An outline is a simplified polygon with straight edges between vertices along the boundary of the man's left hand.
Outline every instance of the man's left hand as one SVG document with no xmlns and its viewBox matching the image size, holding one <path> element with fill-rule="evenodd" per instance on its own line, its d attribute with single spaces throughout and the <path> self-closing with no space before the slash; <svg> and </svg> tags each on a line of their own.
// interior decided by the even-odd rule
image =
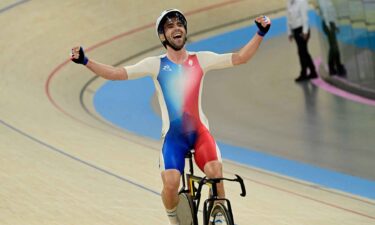
<svg viewBox="0 0 375 225">
<path fill-rule="evenodd" d="M 257 17 L 254 21 L 258 28 L 259 29 L 257 33 L 261 36 L 265 36 L 269 30 L 271 25 L 271 20 L 266 16 L 262 16 L 264 15 Z"/>
</svg>

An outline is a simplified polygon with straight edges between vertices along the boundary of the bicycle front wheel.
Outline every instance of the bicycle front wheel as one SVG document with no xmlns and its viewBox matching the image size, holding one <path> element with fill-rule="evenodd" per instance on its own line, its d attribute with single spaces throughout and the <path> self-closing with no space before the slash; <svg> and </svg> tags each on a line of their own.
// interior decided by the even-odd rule
<svg viewBox="0 0 375 225">
<path fill-rule="evenodd" d="M 198 225 L 197 218 L 195 212 L 195 210 L 192 198 L 188 193 L 180 193 L 179 196 L 179 203 L 177 207 L 177 216 L 179 220 L 181 225 Z"/>
<path fill-rule="evenodd" d="M 231 215 L 227 208 L 226 208 L 224 204 L 220 203 L 215 203 L 212 210 L 210 214 L 209 221 L 209 225 L 234 225 Z"/>
</svg>

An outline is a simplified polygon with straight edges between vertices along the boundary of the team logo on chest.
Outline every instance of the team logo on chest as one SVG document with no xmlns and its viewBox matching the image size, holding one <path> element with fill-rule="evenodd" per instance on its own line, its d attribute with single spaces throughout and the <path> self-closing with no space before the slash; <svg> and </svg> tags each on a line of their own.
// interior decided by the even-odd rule
<svg viewBox="0 0 375 225">
<path fill-rule="evenodd" d="M 168 65 L 164 65 L 163 68 L 164 72 L 165 71 L 171 72 L 172 70 L 170 66 Z"/>
</svg>

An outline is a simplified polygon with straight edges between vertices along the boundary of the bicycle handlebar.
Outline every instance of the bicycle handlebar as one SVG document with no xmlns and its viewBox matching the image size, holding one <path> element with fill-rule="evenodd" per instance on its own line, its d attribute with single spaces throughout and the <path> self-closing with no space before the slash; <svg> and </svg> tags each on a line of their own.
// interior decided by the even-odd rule
<svg viewBox="0 0 375 225">
<path fill-rule="evenodd" d="M 236 182 L 240 183 L 241 189 L 241 196 L 244 197 L 246 196 L 246 189 L 243 180 L 239 175 L 235 174 L 236 178 L 235 179 L 221 178 L 211 178 L 203 177 L 199 183 L 198 189 L 196 193 L 195 199 L 199 199 L 200 198 L 201 190 L 204 184 L 209 183 L 213 185 L 215 185 L 221 181 L 227 180 L 226 181 Z"/>
<path fill-rule="evenodd" d="M 243 180 L 239 175 L 235 174 L 235 176 L 238 178 L 236 179 L 240 184 L 241 188 L 241 192 L 243 193 L 239 194 L 243 197 L 247 196 L 246 195 L 246 190 Z"/>
</svg>

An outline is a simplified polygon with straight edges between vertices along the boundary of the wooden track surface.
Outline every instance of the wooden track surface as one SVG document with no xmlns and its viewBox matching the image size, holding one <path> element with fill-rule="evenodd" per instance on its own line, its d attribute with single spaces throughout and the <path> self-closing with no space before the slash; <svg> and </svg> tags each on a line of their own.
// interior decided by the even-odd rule
<svg viewBox="0 0 375 225">
<path fill-rule="evenodd" d="M 105 80 L 97 79 L 83 96 L 84 103 L 95 116 L 90 116 L 83 107 L 79 97 L 84 86 L 93 76 L 89 71 L 68 61 L 68 55 L 71 47 L 78 44 L 88 47 L 89 56 L 104 63 L 113 64 L 141 51 L 159 44 L 153 29 L 154 20 L 164 8 L 176 7 L 188 13 L 189 32 L 195 32 L 209 27 L 214 23 L 220 24 L 241 19 L 247 16 L 284 7 L 284 2 L 277 0 L 267 1 L 266 5 L 259 1 L 122 1 L 118 0 L 64 1 L 30 0 L 0 13 L 1 38 L 0 47 L 0 65 L 1 69 L 0 96 L 0 225 L 78 224 L 82 225 L 107 224 L 145 224 L 166 225 L 167 221 L 160 197 L 161 183 L 158 165 L 160 143 L 140 137 L 111 125 L 94 112 L 91 102 L 92 94 Z M 234 207 L 236 223 L 240 225 L 255 224 L 297 224 L 348 224 L 358 225 L 375 224 L 375 203 L 371 200 L 325 188 L 261 170 L 225 161 L 225 175 L 230 176 L 236 173 L 244 176 L 249 195 L 240 199 L 238 186 L 227 184 L 226 189 Z M 1 1 L 1 9 L 17 1 Z M 161 48 L 149 53 L 153 55 L 162 52 Z M 228 137 L 223 132 L 220 137 L 224 139 Z M 111 43 L 102 42 L 111 38 Z"/>
</svg>

